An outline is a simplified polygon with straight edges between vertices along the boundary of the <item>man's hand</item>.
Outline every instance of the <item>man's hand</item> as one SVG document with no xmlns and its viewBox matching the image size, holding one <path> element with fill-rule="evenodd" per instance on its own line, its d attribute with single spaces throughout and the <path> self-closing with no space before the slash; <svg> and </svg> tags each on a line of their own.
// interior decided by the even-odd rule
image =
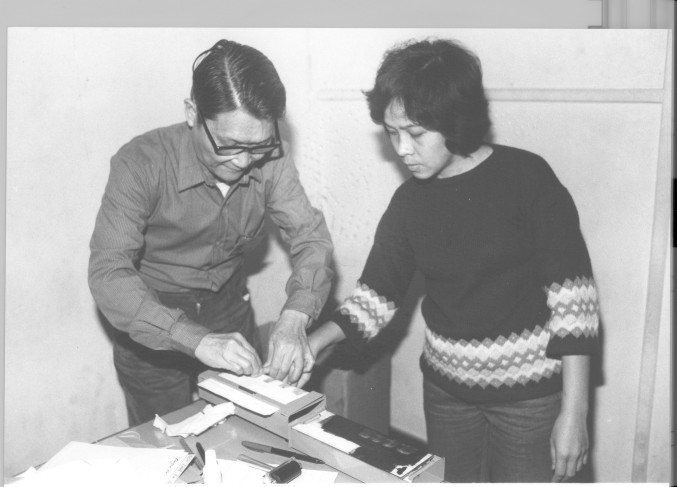
<svg viewBox="0 0 677 487">
<path fill-rule="evenodd" d="M 310 373 L 314 365 L 315 359 L 309 347 L 306 328 L 311 318 L 304 313 L 293 310 L 284 310 L 270 335 L 268 349 L 268 356 L 263 368 L 264 373 L 275 379 L 282 380 L 294 385 L 298 382 L 301 375 Z"/>
<path fill-rule="evenodd" d="M 195 351 L 196 358 L 209 367 L 228 370 L 240 375 L 257 376 L 261 374 L 261 362 L 255 350 L 238 331 L 233 333 L 211 333 L 203 337 Z"/>
</svg>

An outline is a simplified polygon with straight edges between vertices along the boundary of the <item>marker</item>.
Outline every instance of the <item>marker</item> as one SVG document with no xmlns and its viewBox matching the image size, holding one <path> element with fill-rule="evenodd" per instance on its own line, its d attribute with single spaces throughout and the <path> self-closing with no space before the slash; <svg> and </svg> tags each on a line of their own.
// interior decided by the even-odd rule
<svg viewBox="0 0 677 487">
<path fill-rule="evenodd" d="M 200 458 L 202 461 L 202 462 L 206 464 L 206 454 L 204 449 L 200 442 L 198 442 L 200 441 L 196 442 L 196 447 L 198 451 Z"/>
<path fill-rule="evenodd" d="M 301 453 L 283 449 L 248 441 L 242 441 L 243 446 L 254 451 L 270 453 L 286 457 L 292 457 L 296 459 L 318 464 L 325 464 L 323 460 L 307 455 Z"/>
</svg>

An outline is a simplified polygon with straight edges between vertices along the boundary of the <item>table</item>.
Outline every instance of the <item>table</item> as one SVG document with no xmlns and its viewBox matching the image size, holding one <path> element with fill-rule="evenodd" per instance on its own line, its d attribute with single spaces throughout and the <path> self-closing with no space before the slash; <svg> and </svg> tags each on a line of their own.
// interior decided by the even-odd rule
<svg viewBox="0 0 677 487">
<path fill-rule="evenodd" d="M 268 463 L 276 463 L 286 460 L 282 457 L 273 454 L 253 452 L 240 445 L 243 440 L 251 441 L 265 444 L 280 448 L 291 449 L 288 445 L 287 440 L 237 416 L 232 415 L 221 424 L 209 429 L 198 436 L 190 436 L 184 439 L 196 452 L 195 444 L 198 440 L 205 449 L 215 449 L 217 458 L 233 460 L 242 453 Z M 96 443 L 110 446 L 169 448 L 183 449 L 180 444 L 179 437 L 169 437 L 152 425 L 152 420 L 135 427 L 127 429 L 100 440 Z M 161 417 L 169 424 L 177 423 L 202 410 L 208 403 L 203 400 L 199 400 L 187 406 Z M 178 482 L 185 483 L 191 483 L 201 480 L 200 471 L 192 464 L 181 476 Z M 321 465 L 300 461 L 302 466 L 316 470 L 337 471 L 328 465 Z M 342 472 L 338 471 L 336 483 L 355 483 L 359 481 Z"/>
</svg>

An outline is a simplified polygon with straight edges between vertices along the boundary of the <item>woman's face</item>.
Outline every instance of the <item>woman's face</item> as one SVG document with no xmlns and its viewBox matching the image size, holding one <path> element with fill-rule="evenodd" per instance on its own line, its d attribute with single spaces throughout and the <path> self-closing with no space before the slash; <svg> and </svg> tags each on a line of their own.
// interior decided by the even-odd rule
<svg viewBox="0 0 677 487">
<path fill-rule="evenodd" d="M 445 147 L 445 138 L 441 133 L 425 129 L 407 118 L 403 105 L 398 99 L 389 103 L 384 114 L 384 127 L 396 152 L 412 175 L 418 179 L 441 178 L 451 176 L 450 168 L 456 157 Z"/>
</svg>

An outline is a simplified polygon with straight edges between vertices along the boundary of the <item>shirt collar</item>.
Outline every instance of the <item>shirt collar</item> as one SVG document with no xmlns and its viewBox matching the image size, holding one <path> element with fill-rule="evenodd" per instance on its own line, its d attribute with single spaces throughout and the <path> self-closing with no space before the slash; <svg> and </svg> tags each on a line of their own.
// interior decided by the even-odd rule
<svg viewBox="0 0 677 487">
<path fill-rule="evenodd" d="M 178 167 L 179 171 L 178 182 L 178 191 L 180 192 L 200 184 L 208 182 L 201 164 L 197 159 L 192 140 L 190 136 L 190 129 L 186 125 L 182 133 L 179 148 L 179 154 Z"/>
</svg>

